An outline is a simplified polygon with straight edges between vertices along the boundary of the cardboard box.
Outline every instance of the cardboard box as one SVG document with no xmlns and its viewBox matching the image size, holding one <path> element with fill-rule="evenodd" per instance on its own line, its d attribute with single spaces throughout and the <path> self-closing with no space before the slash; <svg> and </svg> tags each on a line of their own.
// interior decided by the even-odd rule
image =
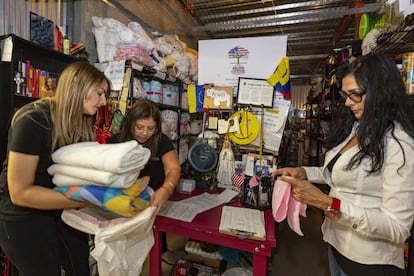
<svg viewBox="0 0 414 276">
<path fill-rule="evenodd" d="M 178 260 L 173 269 L 174 274 L 172 275 L 179 276 L 195 276 L 200 275 L 207 276 L 211 276 L 215 273 L 214 272 L 212 267 L 196 263 L 188 261 L 189 260 L 180 260 L 182 259 Z"/>
<path fill-rule="evenodd" d="M 196 182 L 195 180 L 189 179 L 180 179 L 180 181 L 177 186 L 176 191 L 182 193 L 186 193 L 190 194 L 191 193 L 195 190 Z"/>
<path fill-rule="evenodd" d="M 226 262 L 223 260 L 218 260 L 205 257 L 195 254 L 188 252 L 187 251 L 187 255 L 186 259 L 191 262 L 194 263 L 198 263 L 198 264 L 207 266 L 212 268 L 214 273 L 220 274 L 224 272 L 226 269 Z"/>
</svg>

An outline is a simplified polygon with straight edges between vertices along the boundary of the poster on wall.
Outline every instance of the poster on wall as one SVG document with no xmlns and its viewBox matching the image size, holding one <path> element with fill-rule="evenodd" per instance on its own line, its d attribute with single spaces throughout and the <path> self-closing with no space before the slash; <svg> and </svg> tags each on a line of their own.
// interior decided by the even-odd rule
<svg viewBox="0 0 414 276">
<path fill-rule="evenodd" d="M 53 21 L 49 20 L 49 19 L 32 12 L 30 12 L 30 40 L 44 46 L 53 47 L 54 47 L 54 25 Z"/>
<path fill-rule="evenodd" d="M 286 56 L 287 40 L 287 36 L 268 36 L 264 37 L 258 37 L 238 38 L 222 39 L 200 40 L 198 44 L 199 55 L 198 62 L 198 84 L 213 83 L 218 86 L 237 86 L 239 77 L 244 77 L 266 79 L 271 75 L 282 57 Z"/>
<path fill-rule="evenodd" d="M 267 108 L 264 109 L 264 113 L 263 120 L 264 118 L 263 127 L 263 148 L 273 151 L 278 152 L 279 150 L 283 135 L 283 133 L 287 119 L 291 103 L 290 101 L 286 100 L 275 100 L 273 109 Z M 260 136 L 258 136 L 251 144 L 255 146 L 260 146 Z M 254 107 L 253 110 L 256 114 L 260 114 L 261 110 L 260 108 Z M 261 116 L 256 116 L 260 124 L 261 124 Z"/>
</svg>

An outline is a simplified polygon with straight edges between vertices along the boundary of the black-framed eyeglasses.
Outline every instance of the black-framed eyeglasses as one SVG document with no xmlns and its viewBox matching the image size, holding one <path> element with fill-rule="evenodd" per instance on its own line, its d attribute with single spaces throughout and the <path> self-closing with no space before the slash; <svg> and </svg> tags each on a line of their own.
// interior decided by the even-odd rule
<svg viewBox="0 0 414 276">
<path fill-rule="evenodd" d="M 140 133 L 148 132 L 146 133 L 150 134 L 155 134 L 153 133 L 157 132 L 157 127 L 155 126 L 151 126 L 147 127 L 140 125 L 136 124 L 138 125 L 135 125 L 135 131 L 139 132 Z"/>
<path fill-rule="evenodd" d="M 356 103 L 360 103 L 362 100 L 363 95 L 367 94 L 366 93 L 365 91 L 353 91 L 349 93 L 346 92 L 342 90 L 340 90 L 339 93 L 341 97 L 345 100 L 348 98 L 352 100 L 352 101 Z"/>
</svg>

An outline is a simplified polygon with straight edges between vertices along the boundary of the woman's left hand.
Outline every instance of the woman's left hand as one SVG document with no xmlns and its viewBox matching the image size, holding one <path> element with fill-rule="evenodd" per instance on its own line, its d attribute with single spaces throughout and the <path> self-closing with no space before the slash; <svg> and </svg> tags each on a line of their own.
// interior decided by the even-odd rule
<svg viewBox="0 0 414 276">
<path fill-rule="evenodd" d="M 157 215 L 162 208 L 165 206 L 170 196 L 170 194 L 167 189 L 160 188 L 158 189 L 157 189 L 155 193 L 152 195 L 150 205 L 153 206 L 157 207 L 156 212 Z"/>
<path fill-rule="evenodd" d="M 331 205 L 332 200 L 329 196 L 324 193 L 317 187 L 308 181 L 300 180 L 294 178 L 289 176 L 282 176 L 277 179 L 290 183 L 292 191 L 292 196 L 297 200 L 308 205 L 316 207 L 324 210 Z"/>
</svg>

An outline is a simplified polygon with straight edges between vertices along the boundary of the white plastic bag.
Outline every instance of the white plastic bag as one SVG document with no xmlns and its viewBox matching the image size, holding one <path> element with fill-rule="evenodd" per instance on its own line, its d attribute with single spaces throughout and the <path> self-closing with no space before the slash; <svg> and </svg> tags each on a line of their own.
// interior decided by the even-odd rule
<svg viewBox="0 0 414 276">
<path fill-rule="evenodd" d="M 113 276 L 135 276 L 140 274 L 142 270 L 142 266 L 154 243 L 152 227 L 155 219 L 155 207 L 149 207 L 133 217 L 120 217 L 93 205 L 78 210 L 74 209 L 65 210 L 62 214 L 62 220 L 70 226 L 83 232 L 95 235 L 95 247 L 91 253 L 97 262 L 99 275 L 102 276 L 108 275 Z"/>
<path fill-rule="evenodd" d="M 253 274 L 251 270 L 241 267 L 235 267 L 228 269 L 221 274 L 223 276 L 252 276 Z"/>
</svg>

